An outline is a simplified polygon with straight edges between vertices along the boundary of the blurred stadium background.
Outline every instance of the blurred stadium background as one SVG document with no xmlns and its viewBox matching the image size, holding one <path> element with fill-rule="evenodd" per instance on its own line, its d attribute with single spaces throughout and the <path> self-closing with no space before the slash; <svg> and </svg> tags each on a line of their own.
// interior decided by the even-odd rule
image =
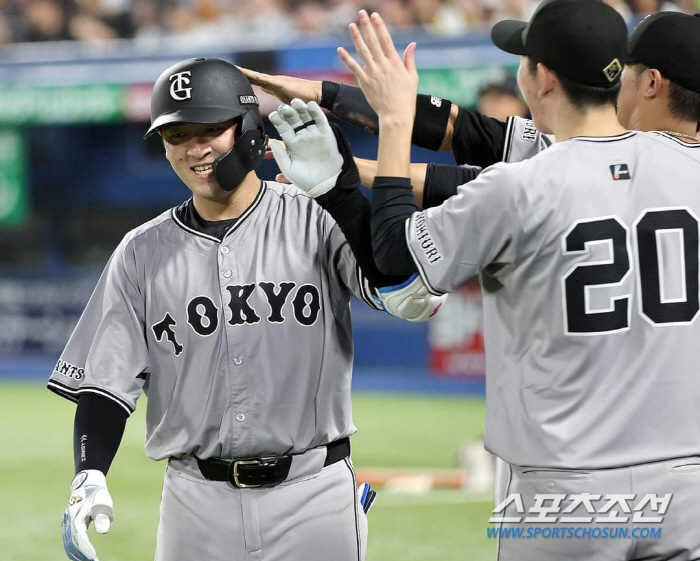
<svg viewBox="0 0 700 561">
<path fill-rule="evenodd" d="M 147 126 L 151 83 L 171 63 L 192 56 L 214 56 L 264 72 L 351 82 L 334 48 L 348 44 L 345 28 L 361 7 L 378 10 L 388 21 L 399 45 L 416 39 L 421 90 L 497 117 L 527 113 L 512 78 L 518 61 L 492 47 L 487 34 L 492 23 L 505 17 L 527 18 L 536 4 L 528 0 L 169 0 L 0 0 L 0 423 L 2 427 L 0 474 L 2 560 L 43 561 L 63 558 L 59 525 L 73 471 L 71 441 L 73 406 L 44 390 L 45 382 L 110 253 L 127 231 L 188 197 L 189 192 L 173 174 L 157 138 L 145 143 L 141 138 Z M 362 477 L 384 487 L 370 515 L 369 561 L 495 560 L 495 542 L 486 538 L 492 491 L 491 460 L 482 448 L 484 379 L 479 286 L 465 286 L 428 325 L 414 325 L 353 305 L 356 346 L 354 414 L 359 431 L 353 440 L 355 464 Z M 110 534 L 95 540 L 102 560 L 119 561 L 153 558 L 163 464 L 148 460 L 144 455 L 143 401 L 131 422 L 109 478 L 118 516 Z M 646 14 L 662 10 L 700 11 L 700 0 L 610 0 L 632 26 Z M 377 140 L 356 128 L 344 126 L 356 156 L 375 157 Z M 414 161 L 452 161 L 451 155 L 414 150 Z M 277 106 L 275 99 L 259 92 L 264 115 Z M 259 174 L 272 180 L 277 168 L 266 161 Z"/>
</svg>

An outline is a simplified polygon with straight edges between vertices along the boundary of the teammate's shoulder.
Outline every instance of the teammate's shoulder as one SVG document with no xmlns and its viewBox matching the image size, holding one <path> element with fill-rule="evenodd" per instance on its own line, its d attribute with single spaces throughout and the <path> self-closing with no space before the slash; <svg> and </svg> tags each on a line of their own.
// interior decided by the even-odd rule
<svg viewBox="0 0 700 561">
<path fill-rule="evenodd" d="M 663 131 L 648 131 L 650 132 L 639 133 L 641 138 L 645 141 L 658 146 L 664 146 L 670 150 L 686 156 L 700 162 L 700 143 L 681 138 Z"/>
</svg>

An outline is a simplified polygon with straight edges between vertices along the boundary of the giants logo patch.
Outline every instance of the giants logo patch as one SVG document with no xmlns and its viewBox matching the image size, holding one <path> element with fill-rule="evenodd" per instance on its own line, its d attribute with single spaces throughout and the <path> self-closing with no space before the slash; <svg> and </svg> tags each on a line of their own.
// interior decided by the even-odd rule
<svg viewBox="0 0 700 561">
<path fill-rule="evenodd" d="M 170 94 L 173 99 L 177 101 L 183 101 L 191 98 L 192 88 L 185 87 L 191 83 L 191 71 L 184 71 L 170 76 L 169 80 L 171 83 Z"/>
</svg>

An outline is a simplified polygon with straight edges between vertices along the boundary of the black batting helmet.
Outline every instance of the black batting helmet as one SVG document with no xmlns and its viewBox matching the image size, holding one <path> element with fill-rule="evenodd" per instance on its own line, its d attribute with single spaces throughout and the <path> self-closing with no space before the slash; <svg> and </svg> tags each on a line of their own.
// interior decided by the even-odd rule
<svg viewBox="0 0 700 561">
<path fill-rule="evenodd" d="M 232 149 L 214 162 L 213 171 L 218 182 L 225 190 L 232 190 L 237 187 L 249 172 L 257 168 L 263 158 L 267 140 L 259 110 L 258 100 L 249 82 L 239 69 L 227 62 L 219 59 L 196 58 L 180 62 L 165 70 L 155 82 L 151 99 L 151 125 L 144 138 L 148 138 L 165 125 L 179 123 L 219 123 L 240 117 L 240 125 L 236 132 L 236 141 Z"/>
</svg>

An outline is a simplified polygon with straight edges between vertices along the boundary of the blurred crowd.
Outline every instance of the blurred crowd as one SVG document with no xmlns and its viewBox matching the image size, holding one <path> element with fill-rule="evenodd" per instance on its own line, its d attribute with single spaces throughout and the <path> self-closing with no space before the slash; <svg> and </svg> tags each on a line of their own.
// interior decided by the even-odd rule
<svg viewBox="0 0 700 561">
<path fill-rule="evenodd" d="M 213 42 L 219 41 L 242 42 L 253 39 L 286 42 L 294 38 L 344 33 L 349 22 L 354 20 L 360 8 L 378 11 L 394 30 L 417 29 L 439 36 L 449 36 L 487 30 L 494 22 L 504 18 L 527 19 L 536 5 L 537 0 L 0 0 L 0 45 L 9 43 L 66 40 L 92 41 L 97 42 L 129 37 L 138 41 L 154 41 L 173 36 L 190 41 Z M 663 10 L 679 10 L 692 13 L 700 10 L 700 0 L 605 0 L 619 10 L 632 25 L 644 15 Z"/>
</svg>

